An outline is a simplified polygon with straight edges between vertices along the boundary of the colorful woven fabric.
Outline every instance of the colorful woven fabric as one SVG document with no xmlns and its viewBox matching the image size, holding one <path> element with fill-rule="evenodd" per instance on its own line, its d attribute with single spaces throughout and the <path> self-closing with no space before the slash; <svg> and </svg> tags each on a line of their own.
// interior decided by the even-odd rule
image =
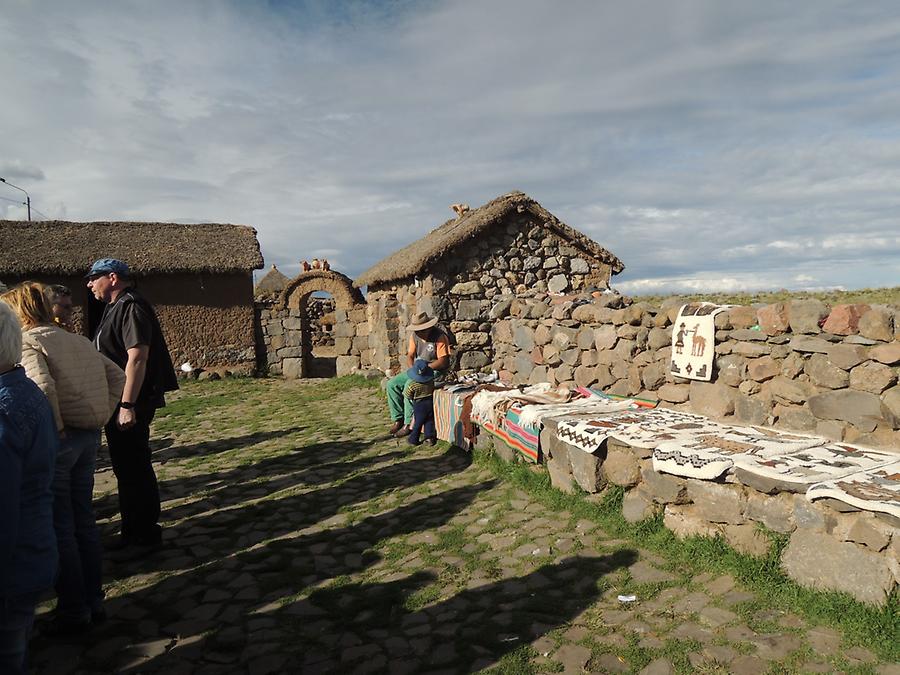
<svg viewBox="0 0 900 675">
<path fill-rule="evenodd" d="M 435 425 L 437 437 L 458 447 L 469 449 L 471 440 L 466 436 L 463 412 L 466 400 L 475 394 L 475 389 L 451 391 L 443 389 L 437 389 L 434 393 Z"/>
<path fill-rule="evenodd" d="M 540 458 L 539 438 L 540 434 L 540 426 L 521 425 L 521 408 L 514 406 L 507 412 L 502 421 L 502 427 L 509 439 L 507 443 L 518 450 L 525 458 L 537 464 Z"/>
<path fill-rule="evenodd" d="M 832 498 L 863 510 L 884 513 L 900 518 L 900 460 L 880 467 L 854 473 L 844 477 L 815 484 L 809 487 L 806 493 L 807 499 L 814 500 L 820 498 Z"/>
</svg>

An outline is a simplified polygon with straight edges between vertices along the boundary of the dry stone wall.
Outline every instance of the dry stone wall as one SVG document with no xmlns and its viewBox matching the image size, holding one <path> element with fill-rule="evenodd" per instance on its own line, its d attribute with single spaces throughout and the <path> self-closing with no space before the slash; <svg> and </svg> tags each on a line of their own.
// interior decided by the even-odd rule
<svg viewBox="0 0 900 675">
<path fill-rule="evenodd" d="M 900 449 L 900 323 L 896 307 L 842 304 L 831 308 L 814 299 L 754 307 L 738 306 L 716 316 L 715 366 L 711 383 L 674 378 L 667 370 L 671 353 L 671 327 L 681 303 L 671 301 L 655 306 L 614 295 L 565 297 L 536 294 L 531 297 L 496 298 L 487 313 L 491 318 L 491 360 L 485 366 L 496 368 L 505 380 L 517 383 L 548 382 L 570 386 L 594 386 L 611 393 L 660 399 L 663 405 L 726 420 L 774 426 L 813 433 L 833 439 Z"/>
<path fill-rule="evenodd" d="M 369 290 L 369 304 L 379 303 L 372 313 L 374 362 L 381 369 L 396 369 L 405 353 L 405 335 L 399 332 L 407 325 L 412 314 L 422 310 L 437 316 L 450 334 L 455 346 L 455 369 L 463 373 L 481 370 L 489 365 L 493 359 L 492 323 L 496 316 L 496 306 L 508 306 L 516 295 L 532 290 L 555 293 L 578 291 L 590 286 L 607 288 L 611 269 L 524 212 L 510 216 L 508 222 L 444 255 L 429 267 L 427 276 Z"/>
</svg>

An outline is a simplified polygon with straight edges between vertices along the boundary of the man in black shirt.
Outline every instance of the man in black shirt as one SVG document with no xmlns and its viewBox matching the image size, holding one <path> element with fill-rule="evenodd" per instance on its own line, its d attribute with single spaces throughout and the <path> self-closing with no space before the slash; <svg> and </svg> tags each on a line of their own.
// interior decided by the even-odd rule
<svg viewBox="0 0 900 675">
<path fill-rule="evenodd" d="M 153 307 L 133 288 L 128 265 L 121 261 L 107 258 L 95 261 L 86 277 L 87 286 L 97 299 L 107 304 L 93 339 L 98 350 L 125 370 L 126 381 L 120 404 L 105 429 L 113 469 L 117 478 L 121 519 L 121 538 L 117 548 L 131 547 L 156 548 L 161 545 L 161 532 L 159 524 L 160 502 L 157 480 L 152 467 L 149 443 L 149 428 L 157 408 L 165 406 L 164 393 L 179 388 L 167 347 Z"/>
</svg>

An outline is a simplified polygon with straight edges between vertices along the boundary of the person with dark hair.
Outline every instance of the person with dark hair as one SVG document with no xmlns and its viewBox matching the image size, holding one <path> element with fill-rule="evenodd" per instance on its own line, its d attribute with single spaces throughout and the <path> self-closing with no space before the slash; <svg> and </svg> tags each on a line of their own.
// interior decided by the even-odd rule
<svg viewBox="0 0 900 675">
<path fill-rule="evenodd" d="M 435 427 L 433 401 L 435 372 L 424 359 L 417 358 L 407 372 L 408 381 L 404 389 L 404 397 L 412 402 L 413 413 L 407 442 L 412 445 L 417 445 L 421 444 L 420 433 L 424 434 L 424 441 L 430 445 L 435 445 L 437 440 Z"/>
<path fill-rule="evenodd" d="M 53 526 L 53 497 L 51 486 L 58 443 L 51 407 L 46 397 L 18 364 L 22 349 L 21 326 L 12 308 L 0 300 L 0 673 L 26 674 L 27 645 L 33 624 L 35 609 L 43 591 L 52 586 L 56 575 L 58 554 Z"/>
<path fill-rule="evenodd" d="M 121 518 L 121 538 L 112 548 L 132 550 L 124 552 L 129 556 L 138 556 L 159 548 L 163 542 L 159 525 L 160 503 L 158 484 L 152 465 L 149 442 L 150 426 L 157 409 L 165 405 L 164 393 L 177 389 L 178 385 L 171 359 L 157 316 L 151 305 L 134 287 L 128 265 L 122 261 L 108 258 L 95 261 L 86 277 L 88 287 L 96 299 L 107 304 L 93 338 L 96 348 L 125 371 L 125 384 L 121 399 L 112 419 L 105 428 L 110 457 L 117 480 Z"/>
<path fill-rule="evenodd" d="M 112 361 L 97 352 L 84 336 L 70 333 L 54 323 L 51 313 L 48 288 L 36 282 L 23 282 L 0 297 L 16 311 L 23 328 L 21 362 L 26 374 L 44 392 L 51 404 L 60 440 L 52 489 L 54 496 L 53 517 L 59 553 L 60 571 L 56 584 L 58 599 L 55 615 L 42 629 L 42 634 L 61 636 L 82 633 L 105 618 L 103 606 L 101 543 L 92 504 L 96 457 L 100 447 L 100 431 L 112 416 L 121 395 L 125 379 L 124 374 Z"/>
</svg>

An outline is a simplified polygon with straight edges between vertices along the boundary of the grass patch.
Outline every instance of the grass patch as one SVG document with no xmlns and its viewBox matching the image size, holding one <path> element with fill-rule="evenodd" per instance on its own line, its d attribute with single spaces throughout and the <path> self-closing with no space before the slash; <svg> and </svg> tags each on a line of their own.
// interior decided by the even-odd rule
<svg viewBox="0 0 900 675">
<path fill-rule="evenodd" d="M 752 609 L 774 608 L 795 612 L 814 624 L 830 625 L 842 631 L 847 642 L 864 646 L 888 661 L 900 661 L 900 600 L 895 592 L 884 607 L 878 608 L 866 605 L 843 593 L 810 590 L 800 586 L 785 575 L 780 567 L 781 553 L 788 540 L 785 535 L 766 531 L 772 542 L 769 553 L 764 559 L 739 554 L 720 538 L 697 537 L 679 540 L 663 525 L 661 516 L 635 524 L 626 523 L 620 512 L 624 490 L 616 486 L 610 488 L 598 498 L 593 496 L 588 501 L 583 494 L 568 495 L 552 487 L 547 473 L 536 473 L 522 463 L 506 463 L 487 450 L 475 450 L 474 463 L 491 471 L 496 476 L 512 483 L 527 492 L 550 510 L 571 512 L 575 517 L 595 521 L 608 533 L 631 540 L 635 545 L 661 553 L 680 574 L 693 576 L 705 572 L 729 573 L 759 598 Z"/>
</svg>

